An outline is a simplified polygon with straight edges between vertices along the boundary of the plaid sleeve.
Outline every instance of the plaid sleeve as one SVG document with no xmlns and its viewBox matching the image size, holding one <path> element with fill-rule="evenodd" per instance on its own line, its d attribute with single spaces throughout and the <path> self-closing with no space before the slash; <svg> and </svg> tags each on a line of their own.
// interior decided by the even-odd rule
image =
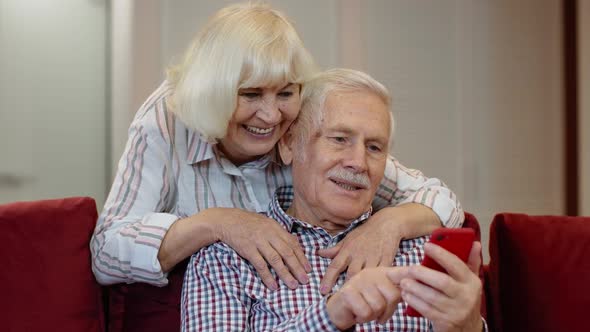
<svg viewBox="0 0 590 332">
<path fill-rule="evenodd" d="M 237 254 L 221 244 L 214 244 L 202 249 L 192 256 L 188 265 L 183 285 L 181 300 L 181 331 L 248 331 L 248 319 L 251 301 L 240 281 L 239 265 L 241 261 Z"/>
<path fill-rule="evenodd" d="M 299 332 L 316 331 L 325 331 L 329 332 L 332 331 L 336 332 L 340 331 L 330 320 L 327 312 L 326 303 L 326 298 L 324 298 L 319 302 L 315 303 L 304 310 L 297 315 L 275 327 L 272 331 L 279 332 L 295 331 Z"/>
<path fill-rule="evenodd" d="M 401 164 L 393 157 L 389 156 L 386 164 L 385 175 L 377 191 L 373 204 L 374 209 L 377 210 L 387 206 L 394 206 L 405 203 L 418 203 L 430 208 L 435 212 L 445 227 L 460 227 L 463 223 L 464 217 L 463 210 L 456 195 L 439 179 L 426 177 L 420 171 L 407 168 Z"/>
</svg>

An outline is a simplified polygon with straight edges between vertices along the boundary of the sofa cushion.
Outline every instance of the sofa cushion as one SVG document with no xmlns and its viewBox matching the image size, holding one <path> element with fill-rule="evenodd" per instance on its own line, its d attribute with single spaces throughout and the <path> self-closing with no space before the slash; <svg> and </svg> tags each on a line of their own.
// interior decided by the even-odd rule
<svg viewBox="0 0 590 332">
<path fill-rule="evenodd" d="M 503 213 L 495 216 L 491 226 L 490 239 L 489 292 L 494 331 L 578 331 L 587 325 L 586 313 L 590 305 L 590 217 L 538 216 Z"/>
<path fill-rule="evenodd" d="M 89 242 L 97 219 L 96 203 L 90 198 L 79 197 L 53 200 L 14 203 L 0 206 L 0 260 L 2 268 L 0 275 L 0 311 L 3 317 L 0 321 L 0 331 L 39 331 L 55 329 L 62 331 L 104 331 L 104 323 L 101 290 L 91 271 Z"/>
</svg>

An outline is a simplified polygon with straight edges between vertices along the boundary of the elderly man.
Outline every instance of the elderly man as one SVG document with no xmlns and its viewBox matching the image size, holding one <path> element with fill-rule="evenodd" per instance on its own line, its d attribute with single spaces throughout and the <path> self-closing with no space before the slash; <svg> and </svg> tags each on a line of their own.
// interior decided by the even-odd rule
<svg viewBox="0 0 590 332">
<path fill-rule="evenodd" d="M 473 247 L 468 266 L 446 251 L 433 245 L 425 245 L 427 237 L 403 240 L 391 266 L 365 269 L 348 280 L 342 273 L 331 293 L 324 297 L 320 289 L 320 282 L 331 260 L 318 254 L 319 250 L 334 246 L 348 233 L 367 219 L 371 212 L 371 202 L 387 168 L 397 162 L 387 154 L 393 129 L 393 118 L 389 110 L 390 98 L 387 89 L 366 74 L 352 70 L 336 69 L 321 74 L 305 85 L 302 95 L 302 109 L 298 119 L 279 143 L 279 152 L 283 163 L 292 164 L 293 187 L 279 188 L 266 213 L 298 238 L 312 267 L 308 283 L 293 290 L 282 283 L 276 292 L 266 288 L 253 266 L 224 243 L 215 243 L 192 256 L 185 278 L 182 297 L 182 331 L 294 331 L 335 331 L 353 328 L 358 331 L 482 331 L 482 322 L 479 316 L 481 284 L 474 272 L 479 266 L 479 243 Z M 448 275 L 417 266 L 424 256 L 425 251 L 449 271 Z M 427 318 L 403 316 L 408 303 Z"/>
</svg>

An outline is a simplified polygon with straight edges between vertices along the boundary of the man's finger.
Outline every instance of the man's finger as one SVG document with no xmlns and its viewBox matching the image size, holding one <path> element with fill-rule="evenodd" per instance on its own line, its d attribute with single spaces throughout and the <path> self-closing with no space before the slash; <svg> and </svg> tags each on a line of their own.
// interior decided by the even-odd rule
<svg viewBox="0 0 590 332">
<path fill-rule="evenodd" d="M 391 281 L 387 275 L 388 270 L 385 270 L 387 279 L 379 283 L 378 287 L 380 291 L 386 299 L 387 303 L 386 307 L 378 321 L 382 324 L 391 318 L 393 314 L 396 309 L 399 302 L 401 302 L 401 292 L 399 288 Z"/>
<path fill-rule="evenodd" d="M 425 253 L 444 268 L 447 272 L 450 277 L 458 281 L 464 281 L 468 276 L 469 269 L 465 263 L 459 258 L 450 252 L 439 246 L 435 244 L 431 243 L 425 243 Z"/>
<path fill-rule="evenodd" d="M 402 279 L 408 277 L 409 273 L 409 267 L 407 266 L 398 266 L 400 267 L 395 267 L 387 268 L 386 276 L 396 285 L 399 285 Z"/>
<path fill-rule="evenodd" d="M 443 311 L 449 308 L 449 301 L 450 299 L 447 294 L 441 292 L 437 289 L 411 279 L 404 279 L 401 284 L 401 288 L 403 292 L 411 294 L 419 298 L 423 301 L 427 303 L 433 308 L 439 311 Z"/>
<path fill-rule="evenodd" d="M 430 320 L 434 320 L 441 315 L 431 306 L 426 302 L 414 294 L 408 292 L 402 291 L 402 297 L 404 301 L 422 315 Z"/>
<path fill-rule="evenodd" d="M 396 309 L 399 302 L 399 301 L 388 300 L 387 303 L 386 307 L 381 316 L 381 317 L 378 318 L 378 322 L 379 324 L 383 324 L 391 318 Z M 400 295 L 400 299 L 401 301 L 401 297 Z"/>
<path fill-rule="evenodd" d="M 387 303 L 384 295 L 375 284 L 369 284 L 365 285 L 361 293 L 366 302 L 368 303 L 371 309 L 371 315 L 370 319 L 376 319 L 380 317 L 383 313 L 386 308 Z"/>
<path fill-rule="evenodd" d="M 470 270 L 477 275 L 479 275 L 479 271 L 481 264 L 481 243 L 477 241 L 475 241 L 471 249 L 467 264 Z"/>
</svg>

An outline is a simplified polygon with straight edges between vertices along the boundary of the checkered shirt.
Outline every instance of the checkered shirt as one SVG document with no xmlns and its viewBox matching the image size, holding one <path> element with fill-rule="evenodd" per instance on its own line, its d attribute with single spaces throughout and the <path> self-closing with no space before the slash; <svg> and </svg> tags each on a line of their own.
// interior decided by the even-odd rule
<svg viewBox="0 0 590 332">
<path fill-rule="evenodd" d="M 277 292 L 267 289 L 253 266 L 239 255 L 226 244 L 219 242 L 204 248 L 192 256 L 186 272 L 183 288 L 181 307 L 182 331 L 339 331 L 329 319 L 326 308 L 326 298 L 320 294 L 320 282 L 331 260 L 317 256 L 317 250 L 334 246 L 352 230 L 364 222 L 370 216 L 370 210 L 351 223 L 347 229 L 333 236 L 323 229 L 294 218 L 285 213 L 293 198 L 292 187 L 284 187 L 277 190 L 274 198 L 269 205 L 267 215 L 276 220 L 288 231 L 296 235 L 313 270 L 308 275 L 310 282 L 292 291 L 273 273 L 279 286 Z M 392 318 L 384 324 L 373 322 L 355 326 L 357 331 L 429 331 L 431 327 L 427 319 L 403 316 L 403 312 L 407 305 L 400 303 Z M 425 236 L 414 239 L 402 241 L 394 260 L 394 265 L 398 266 L 419 264 L 424 256 L 423 245 L 429 238 Z M 334 291 L 342 287 L 345 280 L 344 272 L 339 278 Z"/>
</svg>

